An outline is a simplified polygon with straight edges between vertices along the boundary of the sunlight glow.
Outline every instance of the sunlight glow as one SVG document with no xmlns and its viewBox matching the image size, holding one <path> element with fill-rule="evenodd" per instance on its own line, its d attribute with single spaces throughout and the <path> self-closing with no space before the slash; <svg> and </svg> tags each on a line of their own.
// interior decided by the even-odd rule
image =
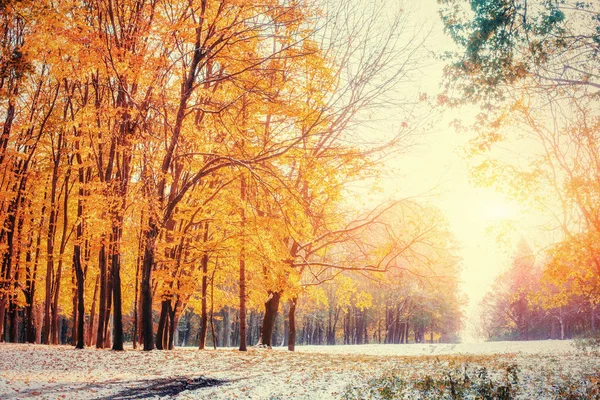
<svg viewBox="0 0 600 400">
<path fill-rule="evenodd" d="M 495 222 L 501 222 L 507 220 L 513 220 L 519 217 L 520 212 L 520 208 L 516 203 L 507 201 L 502 199 L 498 199 L 482 204 L 481 211 L 481 216 L 482 220 L 492 223 Z"/>
</svg>

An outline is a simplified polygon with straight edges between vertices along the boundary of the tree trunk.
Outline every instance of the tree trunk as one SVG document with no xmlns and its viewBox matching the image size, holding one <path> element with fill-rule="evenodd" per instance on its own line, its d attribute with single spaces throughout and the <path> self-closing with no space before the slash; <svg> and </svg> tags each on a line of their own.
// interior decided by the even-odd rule
<svg viewBox="0 0 600 400">
<path fill-rule="evenodd" d="M 223 311 L 224 314 L 223 319 L 223 333 L 224 341 L 222 342 L 224 347 L 228 347 L 227 348 L 232 346 L 231 341 L 231 312 L 229 306 L 225 306 L 224 310 Z"/>
<path fill-rule="evenodd" d="M 152 218 L 150 218 L 148 229 L 145 234 L 146 242 L 144 248 L 144 257 L 142 267 L 142 285 L 141 289 L 142 311 L 142 328 L 144 344 L 143 351 L 149 351 L 154 349 L 153 340 L 152 305 L 151 276 L 154 261 L 156 240 L 158 235 L 158 227 Z"/>
<path fill-rule="evenodd" d="M 239 351 L 247 351 L 246 334 L 247 336 L 246 317 L 246 287 L 245 264 L 245 226 L 246 220 L 245 211 L 246 189 L 245 177 L 242 173 L 240 188 L 240 198 L 242 205 L 240 209 L 241 221 L 240 223 L 241 227 L 241 244 L 239 258 L 239 301 L 240 305 L 239 310 L 239 320 L 240 342 Z"/>
<path fill-rule="evenodd" d="M 295 314 L 297 303 L 297 297 L 293 297 L 293 298 L 289 300 L 288 325 L 289 332 L 288 341 L 288 351 L 295 351 L 296 335 L 296 323 Z"/>
<path fill-rule="evenodd" d="M 14 240 L 16 224 L 16 216 L 18 209 L 19 196 L 18 195 L 10 201 L 7 212 L 8 215 L 2 227 L 2 237 L 6 235 L 6 247 L 2 259 L 2 265 L 0 273 L 0 304 L 0 342 L 3 342 L 6 332 L 6 309 L 7 305 L 11 308 L 13 302 L 9 300 L 12 296 L 12 279 L 13 281 L 12 270 L 13 258 L 15 251 Z M 12 311 L 9 308 L 9 313 Z"/>
<path fill-rule="evenodd" d="M 163 299 L 161 303 L 161 311 L 158 324 L 156 338 L 156 350 L 163 350 L 165 346 L 164 347 L 165 341 L 165 334 L 168 315 L 168 311 L 170 300 Z"/>
<path fill-rule="evenodd" d="M 140 284 L 139 279 L 140 275 L 143 247 L 142 235 L 140 234 L 139 238 L 138 249 L 138 254 L 136 264 L 134 306 L 133 337 L 132 339 L 133 343 L 133 348 L 137 349 L 138 338 L 139 334 L 139 321 L 140 323 L 139 314 L 139 307 L 138 307 L 140 300 L 139 292 Z M 144 216 L 142 212 L 140 224 L 143 226 L 144 220 Z"/>
<path fill-rule="evenodd" d="M 80 349 L 84 349 L 84 323 L 85 319 L 84 294 L 84 276 L 81 261 L 81 249 L 80 245 L 75 245 L 74 249 L 73 260 L 74 267 L 76 275 L 77 289 L 77 318 L 76 322 L 77 326 L 77 331 L 76 348 Z"/>
<path fill-rule="evenodd" d="M 106 300 L 106 304 L 104 324 L 103 335 L 104 339 L 103 348 L 107 348 L 111 346 L 111 331 L 110 329 L 113 324 L 113 320 L 111 318 L 112 308 L 113 304 L 112 303 L 114 286 L 112 270 L 112 256 L 114 249 L 114 244 L 109 245 L 109 253 L 111 262 L 109 264 L 109 260 L 107 257 L 107 265 L 110 266 L 107 270 L 107 277 Z"/>
<path fill-rule="evenodd" d="M 204 349 L 206 341 L 208 317 L 207 310 L 208 273 L 208 265 L 209 257 L 208 252 L 204 252 L 201 261 L 202 276 L 201 291 L 201 324 L 199 336 L 199 349 Z M 208 241 L 208 235 L 209 225 L 206 221 L 203 238 L 205 243 Z"/>
<path fill-rule="evenodd" d="M 275 323 L 278 311 L 279 303 L 281 296 L 282 292 L 270 292 L 267 300 L 265 303 L 265 312 L 262 325 L 260 337 L 259 341 L 257 345 L 272 348 L 272 336 Z"/>
<path fill-rule="evenodd" d="M 113 312 L 113 343 L 112 350 L 119 351 L 123 351 L 123 335 L 122 312 L 121 285 L 120 270 L 120 259 L 119 248 L 114 248 L 112 258 L 112 274 L 114 311 Z M 112 228 L 116 230 L 115 235 L 115 241 L 114 245 L 120 247 L 119 245 L 121 237 L 119 224 L 119 226 Z"/>
<path fill-rule="evenodd" d="M 96 330 L 96 348 L 101 349 L 104 345 L 105 319 L 109 318 L 106 314 L 107 280 L 107 270 L 106 249 L 105 238 L 103 234 L 101 247 L 99 253 L 99 290 L 98 313 L 98 322 Z"/>
<path fill-rule="evenodd" d="M 216 264 L 211 277 L 211 301 L 210 316 L 211 330 L 213 341 L 213 347 L 216 351 L 217 347 L 217 338 L 215 334 L 214 313 L 214 289 L 215 275 L 217 268 Z"/>
<path fill-rule="evenodd" d="M 181 301 L 176 301 L 174 306 L 170 307 L 169 318 L 170 321 L 169 326 L 168 334 L 167 347 L 169 350 L 173 350 L 174 346 L 175 336 L 177 331 L 177 327 L 179 322 L 178 311 L 181 305 Z"/>
<path fill-rule="evenodd" d="M 121 264 L 121 243 L 123 230 L 124 216 L 127 205 L 127 199 L 128 185 L 130 177 L 130 166 L 131 156 L 129 153 L 129 141 L 128 137 L 133 133 L 128 122 L 128 114 L 123 112 L 120 130 L 120 146 L 122 147 L 121 162 L 115 176 L 117 191 L 120 201 L 118 208 L 113 210 L 112 227 L 112 258 L 111 262 L 113 306 L 113 344 L 112 349 L 118 351 L 123 351 L 122 299 L 120 270 Z M 122 89 L 119 89 L 119 99 L 126 107 L 125 95 Z"/>
<path fill-rule="evenodd" d="M 88 342 L 88 346 L 92 346 L 94 343 L 94 324 L 96 317 L 96 306 L 98 297 L 99 283 L 100 277 L 97 275 L 94 287 L 94 291 L 92 301 L 88 331 L 88 336 L 87 340 Z"/>
<path fill-rule="evenodd" d="M 35 259 L 33 262 L 33 272 L 30 273 L 29 268 L 26 270 L 26 296 L 27 300 L 26 311 L 26 341 L 29 343 L 36 343 L 36 332 L 34 322 L 35 319 L 34 314 L 34 310 L 35 294 L 39 257 L 41 250 L 41 232 L 39 232 L 36 240 L 35 255 Z M 40 224 L 41 226 L 44 222 L 43 217 L 45 214 L 45 205 L 42 209 L 42 220 Z M 27 254 L 30 258 L 30 251 L 28 250 Z M 43 198 L 46 199 L 46 193 Z M 32 217 L 32 223 L 33 221 L 33 215 Z M 29 262 L 26 263 L 29 266 Z"/>
<path fill-rule="evenodd" d="M 44 314 L 44 323 L 42 340 L 44 344 L 49 344 L 51 324 L 51 316 L 50 309 L 52 301 L 52 284 L 54 276 L 54 254 L 56 227 L 58 218 L 57 199 L 57 194 L 59 175 L 59 166 L 62 154 L 63 140 L 63 132 L 61 131 L 58 137 L 57 150 L 56 154 L 52 153 L 53 163 L 53 171 L 51 180 L 50 199 L 50 212 L 47 237 L 47 261 L 46 284 L 46 290 Z"/>
</svg>

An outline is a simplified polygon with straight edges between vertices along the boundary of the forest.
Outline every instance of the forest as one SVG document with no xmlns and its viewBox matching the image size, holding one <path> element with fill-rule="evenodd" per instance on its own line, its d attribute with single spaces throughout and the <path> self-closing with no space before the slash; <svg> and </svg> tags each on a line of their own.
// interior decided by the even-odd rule
<svg viewBox="0 0 600 400">
<path fill-rule="evenodd" d="M 439 0 L 437 12 L 453 47 L 432 56 L 445 65 L 442 86 L 436 95 L 407 90 L 428 62 L 427 33 L 413 24 L 407 10 L 360 0 L 197 0 L 0 0 L 0 220 L 0 341 L 122 349 L 126 341 L 145 350 L 169 350 L 177 346 L 249 348 L 283 346 L 294 352 L 296 344 L 338 344 L 458 342 L 465 323 L 466 296 L 461 286 L 461 248 L 442 209 L 425 197 L 376 198 L 389 158 L 407 151 L 415 137 L 424 138 L 429 115 L 448 111 L 458 116 L 452 123 L 458 134 L 472 135 L 463 151 L 472 184 L 505 194 L 533 216 L 501 222 L 500 234 L 518 234 L 512 263 L 498 276 L 481 302 L 476 329 L 485 340 L 567 338 L 595 334 L 600 270 L 600 163 L 598 97 L 600 85 L 600 10 L 595 2 L 505 0 Z M 377 120 L 388 120 L 393 127 L 383 131 Z"/>
<path fill-rule="evenodd" d="M 443 99 L 454 106 L 475 102 L 482 110 L 472 123 L 463 125 L 460 129 L 471 129 L 475 134 L 464 150 L 472 179 L 477 185 L 494 188 L 515 200 L 537 217 L 522 217 L 530 227 L 516 221 L 507 221 L 500 234 L 515 230 L 519 237 L 512 249 L 512 261 L 496 279 L 480 304 L 479 321 L 475 322 L 479 335 L 487 340 L 518 340 L 578 338 L 597 335 L 597 306 L 599 301 L 600 256 L 599 252 L 600 212 L 599 102 L 600 10 L 597 2 L 576 1 L 472 1 L 469 14 L 459 1 L 443 1 L 441 15 L 447 32 L 459 46 L 460 52 L 445 55 L 448 62 L 446 71 L 452 78 L 452 95 Z"/>
<path fill-rule="evenodd" d="M 45 1 L 11 0 L 0 2 L 2 64 L 0 74 L 2 132 L 0 140 L 0 203 L 2 268 L 0 278 L 0 341 L 71 345 L 122 350 L 125 341 L 149 351 L 181 345 L 239 347 L 308 344 L 398 343 L 456 339 L 463 322 L 456 244 L 441 212 L 435 206 L 411 197 L 360 205 L 360 196 L 348 190 L 348 183 L 378 179 L 387 155 L 402 150 L 412 127 L 405 122 L 389 135 L 363 135 L 357 131 L 368 115 L 396 104 L 384 97 L 406 79 L 419 62 L 417 35 L 405 39 L 403 14 L 387 14 L 384 7 L 347 2 L 267 1 L 179 1 L 139 0 Z"/>
</svg>

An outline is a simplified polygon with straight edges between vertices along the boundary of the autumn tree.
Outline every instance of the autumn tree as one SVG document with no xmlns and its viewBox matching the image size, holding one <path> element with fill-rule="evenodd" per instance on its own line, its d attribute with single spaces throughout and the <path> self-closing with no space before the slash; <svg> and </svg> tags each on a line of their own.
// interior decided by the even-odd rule
<svg viewBox="0 0 600 400">
<path fill-rule="evenodd" d="M 459 47 L 459 52 L 446 54 L 450 62 L 447 71 L 452 78 L 452 86 L 459 89 L 466 99 L 487 101 L 494 97 L 507 95 L 513 85 L 520 81 L 526 81 L 531 88 L 556 91 L 562 87 L 580 86 L 594 91 L 599 87 L 597 62 L 599 41 L 598 27 L 600 11 L 596 2 L 586 1 L 504 1 L 480 0 L 468 2 L 461 0 L 443 0 L 440 15 L 446 31 Z"/>
<path fill-rule="evenodd" d="M 458 52 L 447 54 L 448 94 L 452 104 L 474 102 L 484 107 L 474 126 L 478 137 L 472 141 L 469 152 L 474 177 L 479 184 L 493 186 L 548 216 L 546 228 L 559 230 L 563 236 L 557 238 L 548 255 L 551 260 L 544 267 L 546 294 L 542 295 L 544 307 L 550 310 L 553 298 L 556 306 L 557 319 L 564 329 L 564 308 L 581 294 L 571 275 L 564 273 L 565 265 L 572 265 L 573 258 L 583 257 L 586 263 L 597 264 L 595 247 L 589 238 L 597 236 L 597 140 L 595 133 L 598 120 L 596 99 L 598 84 L 598 17 L 600 11 L 596 2 L 471 1 L 471 13 L 464 12 L 461 1 L 444 1 L 441 12 L 447 32 L 459 47 Z M 596 269 L 574 268 L 574 275 Z M 454 97 L 450 93 L 459 94 L 464 100 Z M 593 279 L 586 279 L 587 284 L 593 284 Z"/>
<path fill-rule="evenodd" d="M 324 304 L 319 286 L 331 279 L 352 294 L 341 306 L 346 318 L 346 331 L 366 342 L 370 304 L 360 273 L 384 273 L 388 268 L 411 269 L 396 262 L 394 257 L 419 251 L 396 234 L 377 234 L 375 243 L 366 239 L 375 225 L 383 228 L 386 205 L 367 212 L 354 210 L 345 200 L 347 182 L 376 177 L 384 156 L 399 149 L 413 129 L 405 125 L 382 140 L 360 135 L 359 127 L 372 112 L 396 111 L 400 104 L 385 97 L 419 66 L 419 42 L 402 37 L 404 13 L 389 15 L 384 7 L 358 3 L 200 1 L 196 3 L 132 0 L 3 2 L 0 80 L 3 125 L 0 140 L 0 182 L 1 254 L 0 323 L 11 341 L 17 341 L 20 310 L 24 307 L 26 340 L 55 344 L 62 342 L 121 350 L 133 324 L 132 341 L 142 340 L 145 350 L 173 348 L 181 315 L 189 323 L 192 311 L 199 313 L 200 348 L 210 335 L 216 346 L 215 314 L 227 310 L 237 327 L 225 329 L 240 335 L 241 350 L 247 337 L 270 347 L 281 300 L 287 303 L 290 349 L 295 345 L 296 308 L 302 295 L 318 308 Z M 417 243 L 429 236 L 411 231 Z"/>
</svg>

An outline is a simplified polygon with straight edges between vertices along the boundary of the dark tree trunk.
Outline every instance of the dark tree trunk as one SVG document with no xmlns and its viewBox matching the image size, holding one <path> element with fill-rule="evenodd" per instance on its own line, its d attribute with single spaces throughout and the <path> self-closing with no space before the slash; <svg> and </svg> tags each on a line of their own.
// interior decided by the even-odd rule
<svg viewBox="0 0 600 400">
<path fill-rule="evenodd" d="M 123 351 L 123 335 L 122 312 L 121 284 L 120 271 L 120 258 L 119 249 L 113 249 L 112 262 L 112 274 L 114 311 L 113 312 L 113 344 L 112 349 L 118 351 Z M 115 241 L 116 247 L 120 241 L 120 228 L 116 226 Z"/>
<path fill-rule="evenodd" d="M 0 342 L 3 342 L 6 332 L 6 307 L 12 304 L 10 301 L 12 286 L 11 282 L 13 278 L 12 273 L 12 267 L 14 251 L 14 239 L 16 223 L 16 214 L 18 210 L 18 203 L 19 199 L 17 195 L 10 203 L 8 207 L 8 216 L 4 222 L 2 237 L 6 236 L 6 247 L 2 259 L 2 265 L 0 273 L 0 289 L 4 289 L 0 294 Z M 9 308 L 9 313 L 12 311 Z"/>
<path fill-rule="evenodd" d="M 133 339 L 133 348 L 136 349 L 139 337 L 139 331 L 140 333 L 139 324 L 140 320 L 139 315 L 139 311 L 140 307 L 138 307 L 140 300 L 139 292 L 140 284 L 139 280 L 140 276 L 141 264 L 143 257 L 142 255 L 143 251 L 143 247 L 142 235 L 139 236 L 138 253 L 136 265 L 135 287 L 134 304 Z M 144 216 L 142 212 L 140 224 L 143 226 L 144 220 Z"/>
<path fill-rule="evenodd" d="M 105 320 L 107 317 L 106 313 L 107 281 L 107 267 L 106 252 L 105 237 L 103 237 L 101 247 L 99 253 L 99 290 L 98 313 L 98 322 L 96 330 L 96 348 L 103 348 L 104 344 Z"/>
<path fill-rule="evenodd" d="M 241 180 L 240 193 L 240 199 L 242 203 L 240 210 L 241 219 L 242 241 L 239 258 L 239 305 L 240 303 L 239 312 L 239 331 L 240 342 L 239 351 L 247 351 L 246 334 L 247 336 L 246 317 L 246 287 L 245 264 L 245 224 L 246 220 L 245 213 L 246 187 L 244 174 L 240 179 Z"/>
<path fill-rule="evenodd" d="M 264 346 L 270 348 L 272 347 L 272 336 L 277 315 L 278 311 L 279 303 L 281 296 L 282 292 L 270 292 L 267 300 L 265 303 L 265 312 L 262 325 L 260 337 L 258 345 Z"/>
<path fill-rule="evenodd" d="M 207 328 L 208 319 L 207 308 L 208 277 L 208 265 L 209 257 L 208 252 L 204 252 L 201 261 L 202 278 L 201 289 L 201 324 L 199 338 L 199 349 L 204 349 L 206 344 Z M 208 235 L 209 225 L 207 221 L 205 224 L 203 239 L 206 243 L 208 240 Z"/>
<path fill-rule="evenodd" d="M 130 166 L 131 156 L 129 153 L 129 137 L 133 132 L 128 120 L 128 114 L 124 113 L 121 123 L 120 144 L 123 149 L 122 152 L 121 163 L 116 173 L 117 191 L 120 198 L 119 208 L 114 211 L 112 231 L 112 258 L 111 267 L 112 295 L 114 311 L 113 312 L 113 344 L 112 349 L 118 351 L 123 351 L 122 299 L 120 270 L 121 264 L 121 244 L 125 211 L 127 206 L 127 199 L 128 185 L 130 177 Z M 120 88 L 119 95 L 123 103 L 126 103 L 124 91 Z"/>
<path fill-rule="evenodd" d="M 55 346 L 59 341 L 59 329 L 58 325 L 59 315 L 59 311 L 58 307 L 62 274 L 63 266 L 63 258 L 66 248 L 68 234 L 67 230 L 68 224 L 68 204 L 69 182 L 71 169 L 69 160 L 69 167 L 66 173 L 64 180 L 63 207 L 63 219 L 61 240 L 59 248 L 59 258 L 53 291 L 52 315 L 51 324 L 51 332 L 52 342 Z"/>
<path fill-rule="evenodd" d="M 54 254 L 56 230 L 56 226 L 58 218 L 57 195 L 59 176 L 59 164 L 61 159 L 64 136 L 62 130 L 58 137 L 57 149 L 57 154 L 52 153 L 53 165 L 53 171 L 51 180 L 50 197 L 50 211 L 47 238 L 47 261 L 46 284 L 46 291 L 44 313 L 44 324 L 42 340 L 44 344 L 49 344 L 51 325 L 51 316 L 50 309 L 52 302 L 52 284 L 54 276 Z"/>
<path fill-rule="evenodd" d="M 20 252 L 18 249 L 14 254 L 14 261 L 17 268 L 14 275 L 14 280 L 9 298 L 9 316 L 10 322 L 9 341 L 13 343 L 18 343 L 18 309 L 17 296 L 19 289 L 19 274 L 20 270 L 19 266 L 20 262 Z M 17 210 L 21 210 L 21 206 L 25 201 L 24 193 L 26 184 L 26 177 L 21 177 L 21 181 L 19 185 L 19 190 L 17 196 Z M 18 212 L 19 214 L 17 220 L 16 233 L 19 243 L 22 239 L 22 234 L 24 222 L 24 216 L 22 212 Z M 19 174 L 24 174 L 26 167 L 19 167 Z M 13 257 L 12 250 L 10 256 Z"/>
<path fill-rule="evenodd" d="M 217 268 L 215 265 L 211 278 L 211 302 L 210 315 L 211 331 L 213 342 L 213 347 L 216 351 L 217 347 L 217 338 L 215 334 L 214 313 L 214 289 L 215 275 Z"/>
<path fill-rule="evenodd" d="M 71 321 L 73 321 L 72 327 L 71 338 L 71 344 L 75 346 L 77 335 L 77 327 L 78 329 L 77 320 L 77 288 L 76 277 L 77 273 L 75 270 L 75 266 L 73 261 L 72 264 L 72 274 L 71 278 L 72 290 L 71 292 L 72 296 L 71 300 L 72 304 L 72 308 Z"/>
<path fill-rule="evenodd" d="M 84 323 L 85 319 L 84 294 L 84 277 L 81 259 L 81 248 L 79 245 L 75 245 L 74 249 L 73 260 L 74 267 L 76 275 L 77 289 L 77 321 L 76 319 L 77 329 L 76 348 L 80 349 L 84 349 Z"/>
<path fill-rule="evenodd" d="M 151 217 L 149 224 L 149 228 L 145 235 L 146 242 L 144 248 L 144 257 L 142 267 L 142 285 L 141 289 L 142 311 L 142 328 L 144 344 L 143 348 L 146 352 L 154 349 L 153 340 L 152 305 L 151 274 L 154 262 L 156 240 L 158 235 L 158 227 Z"/>
<path fill-rule="evenodd" d="M 98 296 L 99 284 L 100 277 L 97 275 L 96 279 L 92 301 L 88 331 L 88 346 L 92 346 L 94 343 L 94 325 L 96 317 L 96 307 Z"/>
<path fill-rule="evenodd" d="M 246 337 L 247 333 L 246 318 L 246 293 L 245 270 L 245 255 L 242 248 L 240 256 L 239 264 L 240 268 L 240 276 L 239 289 L 240 287 L 239 300 L 240 305 L 239 308 L 239 334 L 240 342 L 239 351 L 246 351 L 247 349 Z"/>
<path fill-rule="evenodd" d="M 164 350 L 166 327 L 168 316 L 170 300 L 163 299 L 161 303 L 161 311 L 157 329 L 156 340 L 156 350 Z"/>
<path fill-rule="evenodd" d="M 293 298 L 289 300 L 288 325 L 289 332 L 288 341 L 288 351 L 295 351 L 296 335 L 296 323 L 295 314 L 297 303 L 297 297 L 293 297 Z"/>
<path fill-rule="evenodd" d="M 107 257 L 107 265 L 109 266 L 107 270 L 107 277 L 106 300 L 106 306 L 104 324 L 103 335 L 104 339 L 103 348 L 111 347 L 111 340 L 110 329 L 113 321 L 111 320 L 113 292 L 114 286 L 112 270 L 112 255 L 115 250 L 114 248 L 114 244 L 109 245 L 109 253 L 111 262 L 109 264 L 109 260 Z"/>
<path fill-rule="evenodd" d="M 36 332 L 34 322 L 34 307 L 37 272 L 40 250 L 41 252 L 41 231 L 36 238 L 35 259 L 33 262 L 33 272 L 30 272 L 29 266 L 30 262 L 26 262 L 27 267 L 26 274 L 26 298 L 27 302 L 26 309 L 26 341 L 29 343 L 35 343 L 36 339 Z M 42 207 L 42 220 L 40 225 L 43 225 L 43 216 L 45 213 L 45 207 Z M 27 252 L 27 257 L 31 257 L 30 251 Z M 47 197 L 44 194 L 44 199 Z"/>
<path fill-rule="evenodd" d="M 172 350 L 174 347 L 174 343 L 175 335 L 179 320 L 177 313 L 182 303 L 178 300 L 174 306 L 170 307 L 169 318 L 170 321 L 169 326 L 167 345 L 168 350 Z"/>
<path fill-rule="evenodd" d="M 9 338 L 9 342 L 13 343 L 17 343 L 18 319 L 18 308 L 16 302 L 12 299 L 9 304 L 9 312 L 8 316 L 10 321 Z"/>
</svg>

